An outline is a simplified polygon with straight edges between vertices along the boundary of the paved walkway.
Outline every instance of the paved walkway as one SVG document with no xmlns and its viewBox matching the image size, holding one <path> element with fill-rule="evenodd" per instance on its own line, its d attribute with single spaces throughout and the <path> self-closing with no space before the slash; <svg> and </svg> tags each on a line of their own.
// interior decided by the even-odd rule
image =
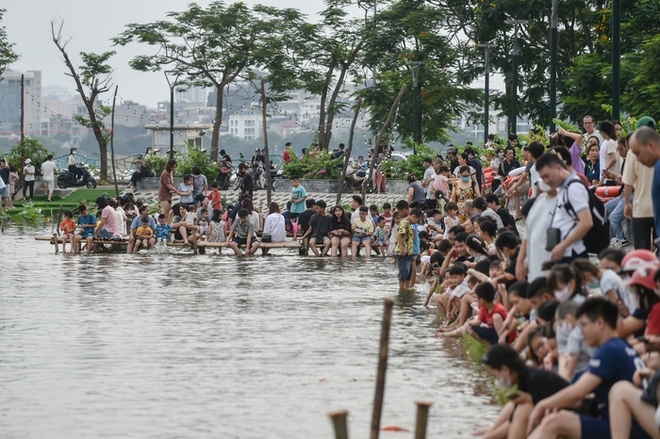
<svg viewBox="0 0 660 439">
<path fill-rule="evenodd" d="M 394 205 L 398 200 L 405 199 L 406 194 L 367 194 L 366 199 L 366 204 L 376 204 L 380 206 L 387 201 Z M 148 204 L 156 204 L 158 200 L 156 190 L 152 191 L 138 190 L 134 192 L 135 197 L 143 200 Z M 325 201 L 329 207 L 335 205 L 336 201 L 336 194 L 322 193 L 308 193 L 308 197 L 317 200 L 321 199 Z M 281 206 L 285 206 L 290 198 L 289 192 L 272 192 L 271 200 L 278 203 Z M 254 200 L 255 208 L 258 209 L 260 203 L 266 204 L 266 190 L 254 191 Z M 223 204 L 234 203 L 238 200 L 235 193 L 223 192 Z M 353 194 L 346 193 L 341 195 L 341 205 L 349 205 Z M 173 196 L 173 202 L 175 203 L 179 201 L 179 196 Z M 122 194 L 132 192 L 131 190 L 123 190 Z"/>
</svg>

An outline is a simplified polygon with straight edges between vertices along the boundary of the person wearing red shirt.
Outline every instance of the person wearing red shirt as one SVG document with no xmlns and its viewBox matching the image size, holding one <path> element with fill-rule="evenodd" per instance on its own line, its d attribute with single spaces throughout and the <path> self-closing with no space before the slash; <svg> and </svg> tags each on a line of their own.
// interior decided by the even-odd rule
<svg viewBox="0 0 660 439">
<path fill-rule="evenodd" d="M 219 184 L 215 181 L 212 185 L 212 190 L 208 193 L 207 197 L 211 204 L 213 209 L 217 209 L 222 210 L 222 197 L 221 193 L 219 189 Z"/>
<path fill-rule="evenodd" d="M 469 334 L 478 341 L 488 347 L 497 344 L 499 339 L 500 333 L 504 330 L 503 323 L 508 314 L 502 303 L 495 303 L 495 295 L 496 291 L 494 285 L 490 282 L 483 282 L 476 286 L 475 291 L 478 299 L 478 303 L 480 307 L 478 317 L 470 321 Z M 511 341 L 516 337 L 515 330 L 508 336 Z M 482 324 L 486 324 L 485 328 Z"/>
<path fill-rule="evenodd" d="M 285 149 L 282 155 L 282 158 L 284 162 L 288 163 L 292 161 L 292 159 L 290 151 L 292 147 L 291 142 L 287 142 L 285 145 Z"/>
</svg>

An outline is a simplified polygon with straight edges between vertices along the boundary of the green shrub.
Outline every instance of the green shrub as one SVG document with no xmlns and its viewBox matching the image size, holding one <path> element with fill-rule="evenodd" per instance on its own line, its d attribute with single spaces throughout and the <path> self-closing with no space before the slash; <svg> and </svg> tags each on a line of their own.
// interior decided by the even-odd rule
<svg viewBox="0 0 660 439">
<path fill-rule="evenodd" d="M 177 168 L 175 172 L 175 176 L 182 177 L 187 174 L 191 174 L 194 167 L 198 166 L 200 169 L 202 174 L 205 175 L 210 185 L 211 182 L 215 180 L 219 172 L 219 167 L 218 163 L 213 161 L 202 151 L 189 145 L 187 150 L 187 154 L 182 154 L 177 156 Z"/>
<path fill-rule="evenodd" d="M 10 166 L 14 167 L 17 171 L 22 172 L 24 161 L 29 158 L 35 168 L 36 175 L 40 175 L 42 163 L 46 161 L 46 157 L 50 154 L 55 155 L 52 151 L 49 152 L 39 141 L 30 138 L 26 138 L 11 148 L 7 157 L 8 162 Z"/>
<path fill-rule="evenodd" d="M 169 159 L 169 155 L 165 154 L 166 155 L 155 155 L 151 154 L 146 157 L 145 162 L 146 166 L 155 173 L 156 176 L 160 176 L 166 166 Z"/>
<path fill-rule="evenodd" d="M 291 154 L 292 162 L 284 163 L 283 167 L 285 175 L 290 178 L 294 177 L 304 179 L 340 179 L 343 165 L 343 157 L 338 159 L 333 159 L 330 153 L 326 152 L 321 152 L 318 156 L 314 156 L 307 154 L 301 158 Z"/>
</svg>

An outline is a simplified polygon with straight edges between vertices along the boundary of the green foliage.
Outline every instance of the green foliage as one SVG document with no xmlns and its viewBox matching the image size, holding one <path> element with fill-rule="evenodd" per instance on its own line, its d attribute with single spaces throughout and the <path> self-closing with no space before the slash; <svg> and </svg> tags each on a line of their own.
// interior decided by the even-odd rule
<svg viewBox="0 0 660 439">
<path fill-rule="evenodd" d="M 332 159 L 331 154 L 324 152 L 318 154 L 312 154 L 308 153 L 300 159 L 290 150 L 292 161 L 283 165 L 284 174 L 290 178 L 295 177 L 303 179 L 340 179 L 343 163 L 343 159 Z"/>
<path fill-rule="evenodd" d="M 282 9 L 261 5 L 249 7 L 244 2 L 237 2 L 226 5 L 223 1 L 213 1 L 206 8 L 192 2 L 182 12 L 168 12 L 168 19 L 146 24 L 128 24 L 125 31 L 113 40 L 115 44 L 126 45 L 135 42 L 153 46 L 154 54 L 135 56 L 129 63 L 132 68 L 141 71 L 158 71 L 165 69 L 172 72 L 178 86 L 211 86 L 216 88 L 218 99 L 215 121 L 212 134 L 210 153 L 212 160 L 218 159 L 220 125 L 222 121 L 222 100 L 225 87 L 236 81 L 252 81 L 257 78 L 256 69 L 268 72 L 269 91 L 278 92 L 294 88 L 297 63 L 295 53 L 300 42 L 311 25 L 307 24 L 301 12 L 293 8 Z"/>
<path fill-rule="evenodd" d="M 28 224 L 35 225 L 43 222 L 44 217 L 42 209 L 40 207 L 36 207 L 31 203 L 26 203 L 21 211 L 15 216 L 20 222 Z"/>
<path fill-rule="evenodd" d="M 53 151 L 48 151 L 39 141 L 30 138 L 26 138 L 11 148 L 8 157 L 8 163 L 21 172 L 24 165 L 25 160 L 30 158 L 35 169 L 37 176 L 40 172 L 42 163 L 46 161 L 47 155 L 51 154 L 55 155 Z"/>
<path fill-rule="evenodd" d="M 407 160 L 404 160 L 393 162 L 389 159 L 385 161 L 381 164 L 381 170 L 386 174 L 388 178 L 395 180 L 406 180 L 409 174 L 413 174 L 419 182 L 423 177 L 424 171 L 423 160 L 426 158 L 434 159 L 437 153 L 438 152 L 425 145 L 416 144 L 415 147 L 417 153 L 413 155 L 408 156 Z M 413 143 L 408 143 L 411 148 Z"/>
<path fill-rule="evenodd" d="M 423 138 L 428 141 L 438 141 L 445 142 L 449 140 L 449 131 L 455 129 L 454 121 L 458 116 L 470 112 L 471 105 L 480 105 L 483 101 L 483 92 L 479 89 L 468 87 L 473 78 L 465 80 L 459 54 L 456 47 L 447 36 L 445 24 L 448 18 L 448 11 L 433 5 L 413 0 L 400 0 L 389 4 L 387 8 L 381 11 L 377 19 L 377 28 L 367 43 L 364 65 L 369 66 L 376 65 L 379 73 L 376 85 L 360 91 L 371 114 L 370 127 L 373 133 L 380 130 L 402 85 L 408 85 L 398 108 L 398 115 L 390 130 L 393 138 L 410 139 L 413 133 L 413 62 L 421 62 L 418 73 L 419 87 L 419 106 Z"/>
<path fill-rule="evenodd" d="M 169 159 L 169 155 L 165 154 L 160 155 L 156 155 L 150 154 L 145 159 L 145 163 L 147 167 L 151 170 L 158 176 L 162 173 L 166 166 Z"/>
<path fill-rule="evenodd" d="M 9 42 L 5 27 L 0 25 L 0 78 L 9 65 L 15 62 L 19 59 L 19 55 L 15 52 L 13 48 L 15 44 Z M 0 8 L 0 20 L 1 22 L 6 11 L 6 9 Z"/>
<path fill-rule="evenodd" d="M 200 167 L 202 174 L 206 176 L 210 187 L 210 183 L 216 179 L 219 171 L 219 167 L 218 163 L 213 161 L 204 153 L 190 145 L 188 145 L 187 154 L 176 156 L 177 166 L 175 174 L 178 177 L 182 177 L 187 174 L 192 174 L 192 170 L 196 166 Z"/>
</svg>

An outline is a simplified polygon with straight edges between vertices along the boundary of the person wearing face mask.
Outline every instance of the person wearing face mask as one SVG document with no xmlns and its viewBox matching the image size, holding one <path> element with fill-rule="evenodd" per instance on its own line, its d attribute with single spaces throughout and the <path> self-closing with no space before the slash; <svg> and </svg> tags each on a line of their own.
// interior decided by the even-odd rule
<svg viewBox="0 0 660 439">
<path fill-rule="evenodd" d="M 568 382 L 556 374 L 543 370 L 527 366 L 519 356 L 517 351 L 509 345 L 495 345 L 483 356 L 482 360 L 487 370 L 495 379 L 496 386 L 508 392 L 507 397 L 509 401 L 502 410 L 496 422 L 490 428 L 474 433 L 485 437 L 525 438 L 528 418 L 534 407 L 538 402 L 555 394 L 568 386 Z"/>
<path fill-rule="evenodd" d="M 557 190 L 545 184 L 544 180 L 539 180 L 537 186 L 540 191 L 539 195 L 535 198 L 527 201 L 531 204 L 525 220 L 525 228 L 522 239 L 521 249 L 521 253 L 518 259 L 516 269 L 516 277 L 520 282 L 528 279 L 532 280 L 546 273 L 542 268 L 542 264 L 547 261 L 551 260 L 551 256 L 550 252 L 546 250 L 546 240 L 547 236 L 546 231 L 550 226 L 552 219 L 551 213 L 555 210 L 557 202 Z M 527 210 L 527 206 L 524 205 L 522 211 Z"/>
<path fill-rule="evenodd" d="M 68 171 L 76 175 L 78 179 L 82 179 L 84 174 L 82 169 L 80 167 L 80 161 L 77 156 L 77 148 L 70 148 L 70 154 L 68 158 Z"/>
<path fill-rule="evenodd" d="M 473 200 L 481 195 L 476 180 L 471 179 L 470 169 L 467 165 L 458 167 L 459 171 L 460 180 L 453 183 L 451 197 L 450 201 L 457 204 L 459 208 L 459 212 L 458 215 L 462 223 L 468 219 L 464 206 L 467 200 Z"/>
<path fill-rule="evenodd" d="M 569 264 L 557 264 L 552 267 L 548 276 L 548 285 L 551 291 L 554 291 L 554 295 L 557 301 L 562 303 L 568 300 L 572 300 L 579 304 L 585 303 L 586 297 L 583 291 L 582 282 L 581 278 L 578 274 L 573 266 Z"/>
<path fill-rule="evenodd" d="M 587 369 L 594 352 L 594 348 L 589 346 L 585 342 L 581 329 L 577 323 L 576 313 L 579 306 L 575 301 L 567 301 L 562 303 L 557 307 L 556 314 L 556 321 L 558 322 L 556 334 L 559 357 L 559 375 L 568 380 L 575 382 Z"/>
</svg>

